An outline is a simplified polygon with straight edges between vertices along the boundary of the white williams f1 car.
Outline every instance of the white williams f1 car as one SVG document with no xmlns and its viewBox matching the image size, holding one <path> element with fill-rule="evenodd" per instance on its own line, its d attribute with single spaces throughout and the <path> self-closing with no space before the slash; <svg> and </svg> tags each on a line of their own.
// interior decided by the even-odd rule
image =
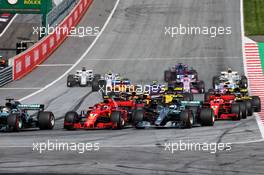
<svg viewBox="0 0 264 175">
<path fill-rule="evenodd" d="M 69 74 L 67 78 L 67 86 L 70 87 L 79 86 L 83 87 L 90 86 L 92 85 L 92 81 L 97 77 L 98 78 L 102 77 L 98 74 L 94 74 L 93 71 L 94 70 L 86 70 L 85 66 L 84 68 L 83 66 L 82 70 L 77 70 L 75 74 Z"/>
<path fill-rule="evenodd" d="M 231 70 L 233 69 L 229 68 L 227 69 L 229 70 L 221 72 L 221 74 L 213 77 L 213 88 L 215 89 L 221 84 L 232 84 L 238 86 L 240 88 L 247 88 L 248 86 L 248 81 L 246 76 L 242 75 L 241 76 L 238 74 L 239 73 Z"/>
</svg>

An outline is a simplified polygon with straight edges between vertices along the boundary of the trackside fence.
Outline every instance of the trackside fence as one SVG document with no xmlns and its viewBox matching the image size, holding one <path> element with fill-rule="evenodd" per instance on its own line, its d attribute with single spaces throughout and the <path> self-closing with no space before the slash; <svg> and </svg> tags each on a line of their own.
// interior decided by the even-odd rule
<svg viewBox="0 0 264 175">
<path fill-rule="evenodd" d="M 13 71 L 12 67 L 5 67 L 7 68 L 0 69 L 0 87 L 1 87 L 7 84 L 8 83 L 10 83 L 13 79 Z"/>
</svg>

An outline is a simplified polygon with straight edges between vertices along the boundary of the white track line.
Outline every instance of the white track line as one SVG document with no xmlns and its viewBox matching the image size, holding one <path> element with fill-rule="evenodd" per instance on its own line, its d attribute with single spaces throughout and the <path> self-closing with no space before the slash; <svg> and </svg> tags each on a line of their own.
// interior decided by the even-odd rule
<svg viewBox="0 0 264 175">
<path fill-rule="evenodd" d="M 40 87 L 35 87 L 37 88 L 31 87 L 33 88 L 27 87 L 25 88 L 0 88 L 0 90 L 36 90 L 43 89 Z"/>
<path fill-rule="evenodd" d="M 5 28 L 4 30 L 0 35 L 0 37 L 2 37 L 4 33 L 5 33 L 12 23 L 17 16 L 17 14 L 15 14 L 12 19 Z"/>
<path fill-rule="evenodd" d="M 177 58 L 179 57 L 175 57 L 173 58 L 91 58 L 86 60 L 89 61 L 165 61 L 163 60 L 169 61 L 169 60 L 173 61 L 178 60 L 186 60 L 191 59 L 189 60 L 198 59 L 218 59 L 221 57 L 183 57 Z M 224 57 L 221 59 L 241 59 L 241 57 Z"/>
<path fill-rule="evenodd" d="M 244 7 L 243 0 L 240 0 L 240 15 L 241 29 L 241 33 L 242 49 L 242 54 L 243 58 L 244 72 L 246 76 L 248 76 L 247 67 L 246 57 L 245 52 L 245 39 L 244 34 L 245 36 L 244 21 Z"/>
<path fill-rule="evenodd" d="M 97 41 L 100 37 L 106 28 L 112 17 L 117 8 L 118 4 L 119 4 L 120 0 L 117 0 L 115 5 L 112 11 L 104 25 L 100 32 L 94 40 L 93 42 L 83 54 L 75 63 L 75 64 L 62 75 L 58 78 L 49 84 L 47 85 L 43 88 L 27 96 L 20 99 L 19 101 L 23 101 L 33 96 L 42 92 L 52 86 L 56 83 L 63 78 L 80 63 L 90 51 L 96 43 Z"/>
</svg>

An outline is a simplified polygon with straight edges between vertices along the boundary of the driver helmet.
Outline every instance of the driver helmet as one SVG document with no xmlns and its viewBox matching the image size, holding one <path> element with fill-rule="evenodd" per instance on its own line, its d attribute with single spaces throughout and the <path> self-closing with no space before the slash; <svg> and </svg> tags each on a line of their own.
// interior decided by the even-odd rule
<svg viewBox="0 0 264 175">
<path fill-rule="evenodd" d="M 228 68 L 227 72 L 230 73 L 232 73 L 232 69 L 230 68 Z"/>
<path fill-rule="evenodd" d="M 3 112 L 8 113 L 9 113 L 10 109 L 8 107 L 4 107 L 2 110 Z"/>
<path fill-rule="evenodd" d="M 82 67 L 82 71 L 85 72 L 86 71 L 86 67 Z"/>
<path fill-rule="evenodd" d="M 3 64 L 5 61 L 2 56 L 0 56 L 0 60 Z"/>
<path fill-rule="evenodd" d="M 157 85 L 158 83 L 158 81 L 152 81 L 152 85 Z"/>
<path fill-rule="evenodd" d="M 179 63 L 178 66 L 179 69 L 183 69 L 184 67 L 182 63 Z"/>
<path fill-rule="evenodd" d="M 117 73 L 118 74 L 114 74 L 114 78 L 117 80 L 123 80 L 123 76 L 122 78 L 121 75 Z"/>
<path fill-rule="evenodd" d="M 83 109 L 81 112 L 81 116 L 85 116 L 86 114 L 86 113 Z"/>
<path fill-rule="evenodd" d="M 104 105 L 103 108 L 105 110 L 106 110 L 110 107 L 108 105 Z"/>
<path fill-rule="evenodd" d="M 131 95 L 132 97 L 133 95 L 133 97 L 137 95 L 136 92 L 132 92 Z"/>
<path fill-rule="evenodd" d="M 107 74 L 107 75 L 112 76 L 113 75 L 112 71 L 108 71 Z"/>
</svg>

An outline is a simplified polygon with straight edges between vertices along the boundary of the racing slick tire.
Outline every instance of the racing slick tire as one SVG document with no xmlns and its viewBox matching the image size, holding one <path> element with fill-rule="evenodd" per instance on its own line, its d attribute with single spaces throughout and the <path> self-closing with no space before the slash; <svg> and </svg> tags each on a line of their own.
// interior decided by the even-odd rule
<svg viewBox="0 0 264 175">
<path fill-rule="evenodd" d="M 216 85 L 219 85 L 220 81 L 218 76 L 214 76 L 213 78 L 212 85 L 214 90 L 216 87 Z"/>
<path fill-rule="evenodd" d="M 99 74 L 94 74 L 94 76 L 92 80 L 92 81 L 88 82 L 88 86 L 91 87 L 93 86 L 93 81 L 97 81 L 101 78 L 101 75 Z M 95 87 L 99 85 L 95 85 L 97 84 L 95 82 L 94 87 L 96 89 Z M 96 91 L 100 90 L 98 89 L 99 90 L 94 90 Z"/>
<path fill-rule="evenodd" d="M 198 80 L 198 72 L 195 70 L 190 70 L 189 73 L 190 75 L 191 73 L 194 77 L 194 79 Z"/>
<path fill-rule="evenodd" d="M 100 91 L 100 89 L 104 89 L 105 91 L 107 83 L 106 80 L 102 80 L 102 79 L 98 81 L 99 89 Z"/>
<path fill-rule="evenodd" d="M 251 102 L 253 109 L 254 107 L 254 112 L 261 112 L 261 102 L 260 97 L 256 96 L 252 96 L 252 98 Z"/>
<path fill-rule="evenodd" d="M 180 115 L 180 120 L 182 124 L 182 127 L 185 128 L 192 128 L 194 121 L 194 119 L 191 111 L 189 110 L 185 110 L 181 112 Z"/>
<path fill-rule="evenodd" d="M 92 92 L 96 92 L 99 91 L 99 79 L 95 78 L 94 78 L 91 83 L 92 88 Z"/>
<path fill-rule="evenodd" d="M 205 85 L 204 81 L 200 81 L 199 83 L 198 81 L 198 87 L 199 93 L 203 94 L 204 92 L 205 94 Z"/>
<path fill-rule="evenodd" d="M 73 111 L 70 111 L 66 113 L 64 119 L 64 123 L 68 123 L 70 125 L 64 125 L 64 129 L 68 130 L 72 130 L 76 129 L 74 127 L 74 123 L 77 123 L 79 121 L 79 117 L 77 112 Z"/>
<path fill-rule="evenodd" d="M 210 108 L 202 108 L 200 112 L 200 122 L 201 126 L 213 126 L 215 122 L 215 118 L 213 110 Z"/>
<path fill-rule="evenodd" d="M 21 130 L 23 123 L 21 118 L 20 118 L 18 114 L 10 114 L 7 118 L 7 130 L 11 132 L 19 132 Z"/>
<path fill-rule="evenodd" d="M 209 101 L 209 96 L 210 98 L 211 94 L 210 92 L 205 92 L 204 96 L 204 100 L 205 102 Z"/>
<path fill-rule="evenodd" d="M 134 111 L 133 112 L 132 117 L 132 121 L 134 125 L 135 125 L 140 122 L 142 122 L 144 117 L 144 113 L 143 109 L 138 109 Z"/>
<path fill-rule="evenodd" d="M 189 93 L 184 93 L 183 96 L 183 100 L 186 101 L 192 101 L 194 99 L 193 94 Z"/>
<path fill-rule="evenodd" d="M 41 131 L 42 130 L 52 130 L 54 128 L 55 122 L 55 118 L 53 113 L 48 111 L 41 111 L 40 113 L 39 111 L 38 118 L 38 125 Z"/>
<path fill-rule="evenodd" d="M 240 88 L 248 88 L 248 80 L 246 76 L 241 76 L 240 84 Z"/>
<path fill-rule="evenodd" d="M 240 120 L 241 118 L 241 114 L 240 105 L 236 103 L 233 103 L 231 107 L 231 113 L 237 114 L 237 116 L 236 120 Z"/>
<path fill-rule="evenodd" d="M 74 75 L 70 75 L 72 74 L 68 75 L 67 80 L 67 87 L 71 87 L 75 86 L 75 82 L 76 84 L 74 77 Z"/>
<path fill-rule="evenodd" d="M 246 102 L 245 100 L 247 111 L 247 116 L 252 116 L 253 112 L 253 110 L 251 102 L 247 100 Z"/>
<path fill-rule="evenodd" d="M 166 70 L 164 73 L 164 81 L 166 82 L 170 82 L 172 80 L 172 76 L 170 75 L 172 75 L 170 70 Z"/>
<path fill-rule="evenodd" d="M 241 114 L 242 114 L 241 118 L 244 119 L 246 119 L 248 114 L 247 113 L 247 107 L 245 102 L 240 102 L 238 103 L 240 106 Z"/>
<path fill-rule="evenodd" d="M 119 111 L 113 111 L 111 115 L 111 121 L 116 124 L 116 129 L 120 129 L 124 128 L 125 123 L 124 122 L 124 121 L 121 116 L 121 112 Z"/>
</svg>

